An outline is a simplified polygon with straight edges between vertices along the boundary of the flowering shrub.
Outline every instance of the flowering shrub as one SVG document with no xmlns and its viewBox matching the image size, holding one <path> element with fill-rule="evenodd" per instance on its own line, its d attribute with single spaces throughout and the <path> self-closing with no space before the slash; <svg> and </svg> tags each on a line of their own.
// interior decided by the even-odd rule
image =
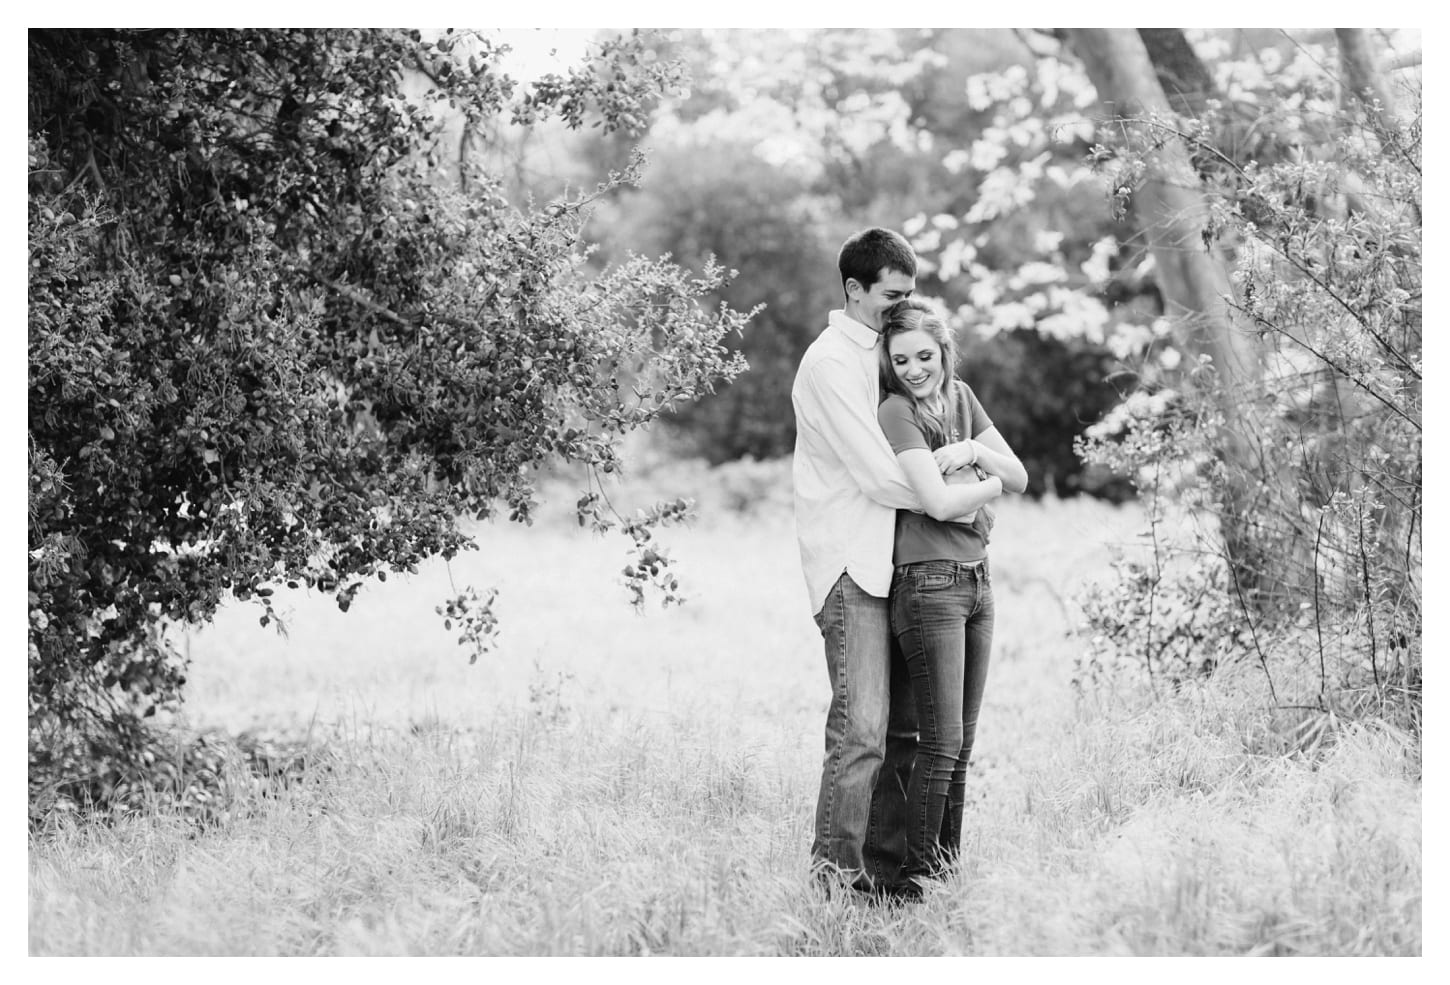
<svg viewBox="0 0 1450 985">
<path fill-rule="evenodd" d="M 1169 502 L 1202 518 L 1198 536 L 1183 544 L 1160 544 L 1152 566 L 1124 568 L 1117 605 L 1098 595 L 1110 612 L 1096 616 L 1097 650 L 1118 649 L 1154 670 L 1164 651 L 1146 640 L 1152 600 L 1188 593 L 1200 598 L 1191 611 L 1225 619 L 1227 605 L 1256 631 L 1255 652 L 1269 678 L 1277 656 L 1319 655 L 1319 700 L 1327 703 L 1336 687 L 1369 687 L 1378 695 L 1418 698 L 1420 668 L 1422 477 L 1422 320 L 1420 123 L 1418 113 L 1404 124 L 1356 118 L 1308 97 L 1264 104 L 1262 126 L 1290 114 L 1296 131 L 1323 135 L 1320 143 L 1267 163 L 1237 160 L 1219 145 L 1212 125 L 1125 124 L 1126 144 L 1110 155 L 1113 186 L 1131 187 L 1137 156 L 1162 139 L 1184 139 L 1209 166 L 1201 171 L 1211 221 L 1204 236 L 1225 246 L 1231 263 L 1232 306 L 1243 330 L 1252 333 L 1261 362 L 1225 401 L 1225 378 L 1206 356 L 1184 369 L 1181 388 L 1136 396 L 1091 431 L 1080 447 L 1086 458 L 1133 477 L 1153 516 Z M 1165 561 L 1218 554 L 1227 576 L 1160 579 Z M 1343 676 L 1327 663 L 1325 637 L 1360 640 Z M 1236 457 L 1221 453 L 1231 441 L 1247 442 L 1256 454 Z M 1177 620 L 1174 629 L 1196 637 L 1197 615 Z M 1216 650 L 1203 650 L 1198 669 L 1213 667 Z M 1230 551 L 1223 534 L 1230 528 L 1242 534 Z"/>
</svg>

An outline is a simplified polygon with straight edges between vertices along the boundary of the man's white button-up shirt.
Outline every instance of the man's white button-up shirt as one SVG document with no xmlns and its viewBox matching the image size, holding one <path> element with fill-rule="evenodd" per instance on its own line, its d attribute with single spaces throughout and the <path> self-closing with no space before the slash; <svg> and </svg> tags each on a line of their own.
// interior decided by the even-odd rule
<svg viewBox="0 0 1450 985">
<path fill-rule="evenodd" d="M 839 310 L 831 311 L 828 325 L 804 353 L 791 390 L 797 430 L 793 462 L 794 510 L 803 569 L 813 614 L 821 609 L 830 590 L 844 571 L 869 595 L 887 597 L 891 581 L 895 509 L 921 509 L 920 503 L 900 468 L 876 418 L 879 401 L 878 333 Z"/>
</svg>

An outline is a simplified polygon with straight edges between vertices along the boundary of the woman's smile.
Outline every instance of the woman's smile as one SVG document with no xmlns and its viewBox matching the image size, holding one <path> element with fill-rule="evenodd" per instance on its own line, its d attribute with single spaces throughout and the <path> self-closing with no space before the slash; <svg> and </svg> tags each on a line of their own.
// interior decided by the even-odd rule
<svg viewBox="0 0 1450 985">
<path fill-rule="evenodd" d="M 940 346 L 926 331 L 918 329 L 893 336 L 890 341 L 890 354 L 893 369 L 898 379 L 916 399 L 929 398 L 939 390 L 943 372 Z"/>
</svg>

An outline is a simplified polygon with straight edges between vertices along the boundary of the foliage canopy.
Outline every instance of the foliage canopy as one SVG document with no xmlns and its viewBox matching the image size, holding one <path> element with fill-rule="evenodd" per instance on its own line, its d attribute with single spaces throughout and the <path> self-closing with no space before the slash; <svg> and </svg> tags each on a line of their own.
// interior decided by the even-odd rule
<svg viewBox="0 0 1450 985">
<path fill-rule="evenodd" d="M 558 459 L 615 472 L 620 437 L 744 368 L 721 342 L 749 316 L 703 303 L 727 276 L 713 264 L 694 275 L 666 261 L 630 256 L 606 271 L 585 274 L 580 230 L 589 201 L 638 176 L 639 160 L 588 195 L 521 209 L 506 200 L 495 177 L 464 161 L 454 183 L 436 180 L 440 110 L 447 105 L 472 127 L 503 119 L 636 131 L 650 103 L 679 76 L 638 33 L 601 44 L 585 67 L 520 88 L 498 69 L 503 50 L 472 34 L 345 30 L 31 30 L 29 38 L 29 642 L 32 784 L 47 774 L 46 734 L 80 728 L 113 744 L 180 693 L 185 666 L 164 640 L 167 622 L 206 620 L 227 597 L 259 600 L 267 624 L 273 584 L 308 585 L 348 606 L 366 580 L 474 546 L 462 523 L 504 511 L 526 522 L 533 506 L 533 468 Z M 670 574 L 658 561 L 638 568 L 631 587 L 673 590 Z M 676 504 L 626 524 L 644 552 L 650 525 L 679 516 Z M 492 616 L 460 597 L 453 608 L 475 640 Z M 580 501 L 581 523 L 614 524 L 594 496 Z"/>
</svg>

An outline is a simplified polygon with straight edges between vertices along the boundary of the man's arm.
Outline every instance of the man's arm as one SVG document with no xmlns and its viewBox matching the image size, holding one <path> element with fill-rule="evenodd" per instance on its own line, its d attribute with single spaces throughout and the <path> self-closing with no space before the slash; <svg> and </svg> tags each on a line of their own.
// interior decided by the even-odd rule
<svg viewBox="0 0 1450 985">
<path fill-rule="evenodd" d="M 883 506 L 921 511 L 923 506 L 902 471 L 878 424 L 868 390 L 862 386 L 854 369 L 830 360 L 823 360 L 810 367 L 803 381 L 811 396 L 815 412 L 811 422 L 838 456 L 852 478 L 866 495 Z"/>
</svg>

